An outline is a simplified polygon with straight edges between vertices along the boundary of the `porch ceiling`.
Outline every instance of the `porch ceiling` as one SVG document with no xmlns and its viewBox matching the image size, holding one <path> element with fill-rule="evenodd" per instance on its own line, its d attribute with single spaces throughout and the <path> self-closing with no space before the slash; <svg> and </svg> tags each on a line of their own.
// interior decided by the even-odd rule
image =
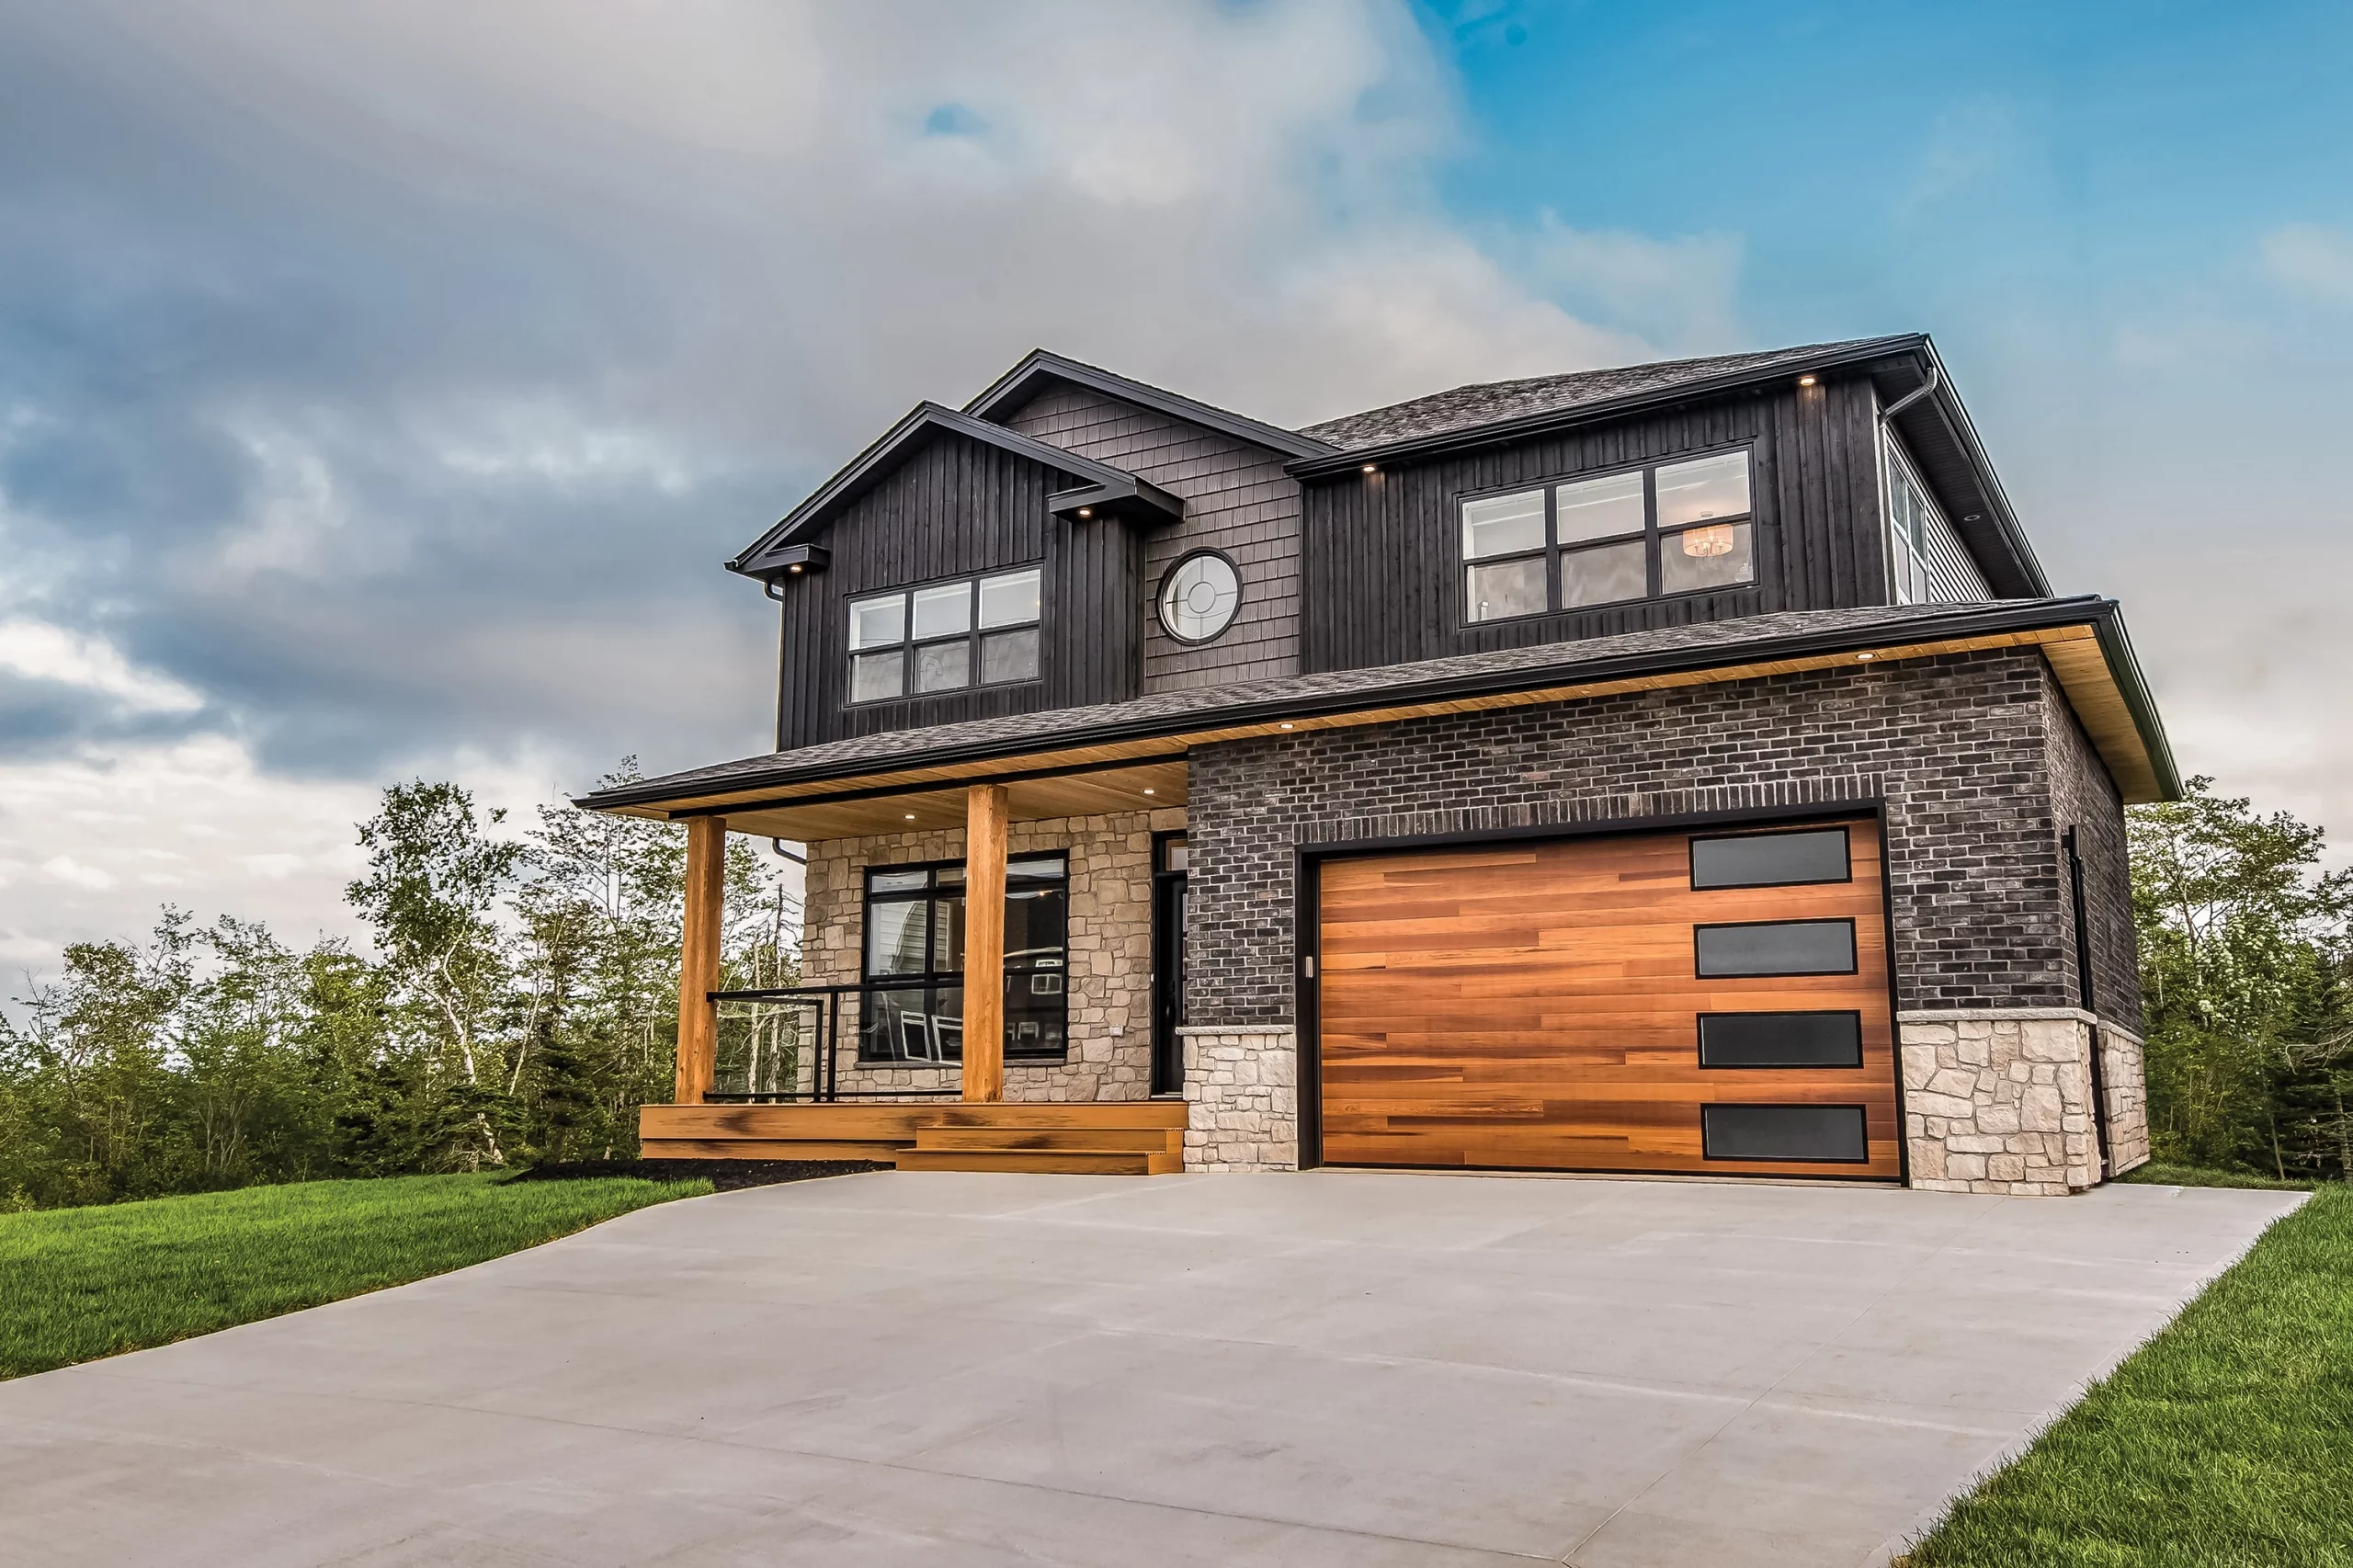
<svg viewBox="0 0 2353 1568">
<path fill-rule="evenodd" d="M 807 801 L 779 801 L 725 812 L 729 831 L 803 842 L 924 829 L 962 829 L 966 823 L 967 783 L 960 780 L 945 785 L 886 787 Z M 1187 763 L 1179 757 L 1143 764 L 1005 778 L 1012 820 L 1035 820 L 1182 807 L 1187 803 Z"/>
</svg>

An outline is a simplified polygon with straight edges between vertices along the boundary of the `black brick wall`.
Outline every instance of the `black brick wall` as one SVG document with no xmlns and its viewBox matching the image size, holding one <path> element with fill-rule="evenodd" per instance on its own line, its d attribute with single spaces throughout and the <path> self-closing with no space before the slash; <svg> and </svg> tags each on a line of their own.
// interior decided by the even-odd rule
<svg viewBox="0 0 2353 1568">
<path fill-rule="evenodd" d="M 2129 858 L 2120 794 L 2055 680 L 2048 691 L 2046 722 L 2055 832 L 2075 826 L 2087 903 L 2096 1010 L 2099 1016 L 2138 1034 L 2144 1028 L 2137 967 L 2137 935 L 2131 913 Z M 2075 956 L 2071 924 L 2066 959 L 2071 987 L 2075 984 Z"/>
<path fill-rule="evenodd" d="M 1282 1023 L 1292 1017 L 1293 847 L 1298 844 L 1483 831 L 1497 828 L 1884 798 L 1901 1007 L 2076 1006 L 2053 771 L 2070 779 L 2067 809 L 2085 828 L 2087 870 L 2112 879 L 2120 864 L 2121 821 L 2097 760 L 2055 720 L 2068 712 L 2040 654 L 2029 651 L 1975 653 L 1238 742 L 1197 748 L 1191 755 L 1188 1014 L 1194 1025 Z M 2138 1017 L 2131 988 L 2129 915 L 2124 940 L 2103 943 L 2102 1008 L 2120 1020 Z"/>
</svg>

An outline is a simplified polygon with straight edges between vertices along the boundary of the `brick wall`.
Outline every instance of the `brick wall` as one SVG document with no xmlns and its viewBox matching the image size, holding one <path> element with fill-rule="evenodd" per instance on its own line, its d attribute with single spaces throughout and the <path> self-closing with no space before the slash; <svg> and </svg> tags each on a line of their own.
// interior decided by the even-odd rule
<svg viewBox="0 0 2353 1568">
<path fill-rule="evenodd" d="M 2129 855 L 2120 794 L 2055 680 L 2047 691 L 2045 722 L 2055 832 L 2075 825 L 2083 869 L 2093 970 L 2095 1014 L 2137 1037 L 2144 1028 L 2137 970 L 2137 937 L 2131 903 Z M 2071 925 L 2065 960 L 2071 985 L 2075 983 L 2076 959 Z"/>
<path fill-rule="evenodd" d="M 1162 812 L 1012 823 L 1007 852 L 1014 857 L 1054 849 L 1068 851 L 1070 875 L 1068 1056 L 1064 1062 L 1006 1062 L 1006 1096 L 1009 1100 L 1084 1102 L 1146 1098 L 1150 1094 L 1151 985 L 1151 833 L 1184 825 L 1184 813 Z M 856 983 L 862 976 L 863 873 L 867 867 L 961 859 L 965 835 L 954 830 L 897 834 L 810 843 L 805 899 L 803 971 L 806 984 Z M 845 998 L 838 1071 L 843 1090 L 956 1085 L 956 1069 L 910 1065 L 861 1065 L 856 1061 L 857 1009 Z"/>
<path fill-rule="evenodd" d="M 2052 798 L 2054 684 L 2039 653 L 1973 653 L 1229 743 L 1193 751 L 1188 1020 L 1196 1027 L 1283 1024 L 1292 1021 L 1293 849 L 1295 845 L 1885 798 L 1900 1007 L 2075 1006 L 2072 939 Z"/>
</svg>

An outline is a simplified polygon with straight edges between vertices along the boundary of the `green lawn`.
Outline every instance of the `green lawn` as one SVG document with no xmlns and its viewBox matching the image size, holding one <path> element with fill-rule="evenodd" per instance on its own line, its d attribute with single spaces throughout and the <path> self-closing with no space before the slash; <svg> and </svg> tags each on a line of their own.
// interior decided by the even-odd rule
<svg viewBox="0 0 2353 1568">
<path fill-rule="evenodd" d="M 2076 1565 L 2223 1568 L 2353 1566 L 2353 1191 L 2333 1183 L 2270 1229 L 2249 1254 L 2041 1436 L 2021 1458 L 1963 1499 L 1911 1552 L 1909 1568 L 2065 1568 Z"/>
<path fill-rule="evenodd" d="M 2313 1190 L 2316 1183 L 2309 1180 L 2285 1179 L 2244 1172 L 2206 1167 L 2150 1163 L 2138 1166 L 2118 1179 L 2133 1184 L 2281 1190 Z"/>
<path fill-rule="evenodd" d="M 509 1183 L 485 1175 L 304 1183 L 86 1208 L 0 1214 L 0 1380 L 176 1340 L 445 1272 L 551 1240 L 649 1204 L 710 1191 L 708 1184 L 624 1179 Z"/>
</svg>

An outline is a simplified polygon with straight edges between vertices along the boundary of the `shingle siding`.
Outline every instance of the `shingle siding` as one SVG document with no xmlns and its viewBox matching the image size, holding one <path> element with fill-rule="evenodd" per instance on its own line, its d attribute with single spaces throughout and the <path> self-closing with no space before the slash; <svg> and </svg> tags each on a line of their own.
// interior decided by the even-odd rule
<svg viewBox="0 0 2353 1568">
<path fill-rule="evenodd" d="M 1293 675 L 1300 669 L 1301 486 L 1284 472 L 1281 454 L 1086 388 L 1056 383 L 1006 417 L 1004 424 L 1021 434 L 1124 470 L 1186 499 L 1186 518 L 1146 534 L 1138 588 L 1141 602 L 1127 612 L 1142 626 L 1142 690 L 1147 693 Z M 1165 573 L 1184 555 L 1200 547 L 1219 550 L 1233 561 L 1243 585 L 1243 603 L 1230 630 L 1212 642 L 1190 646 L 1165 635 L 1151 603 Z"/>
<path fill-rule="evenodd" d="M 2076 1006 L 2055 795 L 2063 789 L 2103 866 L 2122 831 L 2113 789 L 2077 733 L 2056 722 L 2065 706 L 2040 653 L 2005 651 L 1802 674 L 1206 745 L 1191 752 L 1188 1010 L 1195 1026 L 1274 1025 L 1293 1019 L 1294 847 L 1306 844 L 1413 837 L 1571 824 L 1884 800 L 1900 1008 Z M 2128 967 L 2112 979 L 2120 1021 L 2131 992 Z M 2102 951 L 2130 964 L 2111 928 Z"/>
</svg>

